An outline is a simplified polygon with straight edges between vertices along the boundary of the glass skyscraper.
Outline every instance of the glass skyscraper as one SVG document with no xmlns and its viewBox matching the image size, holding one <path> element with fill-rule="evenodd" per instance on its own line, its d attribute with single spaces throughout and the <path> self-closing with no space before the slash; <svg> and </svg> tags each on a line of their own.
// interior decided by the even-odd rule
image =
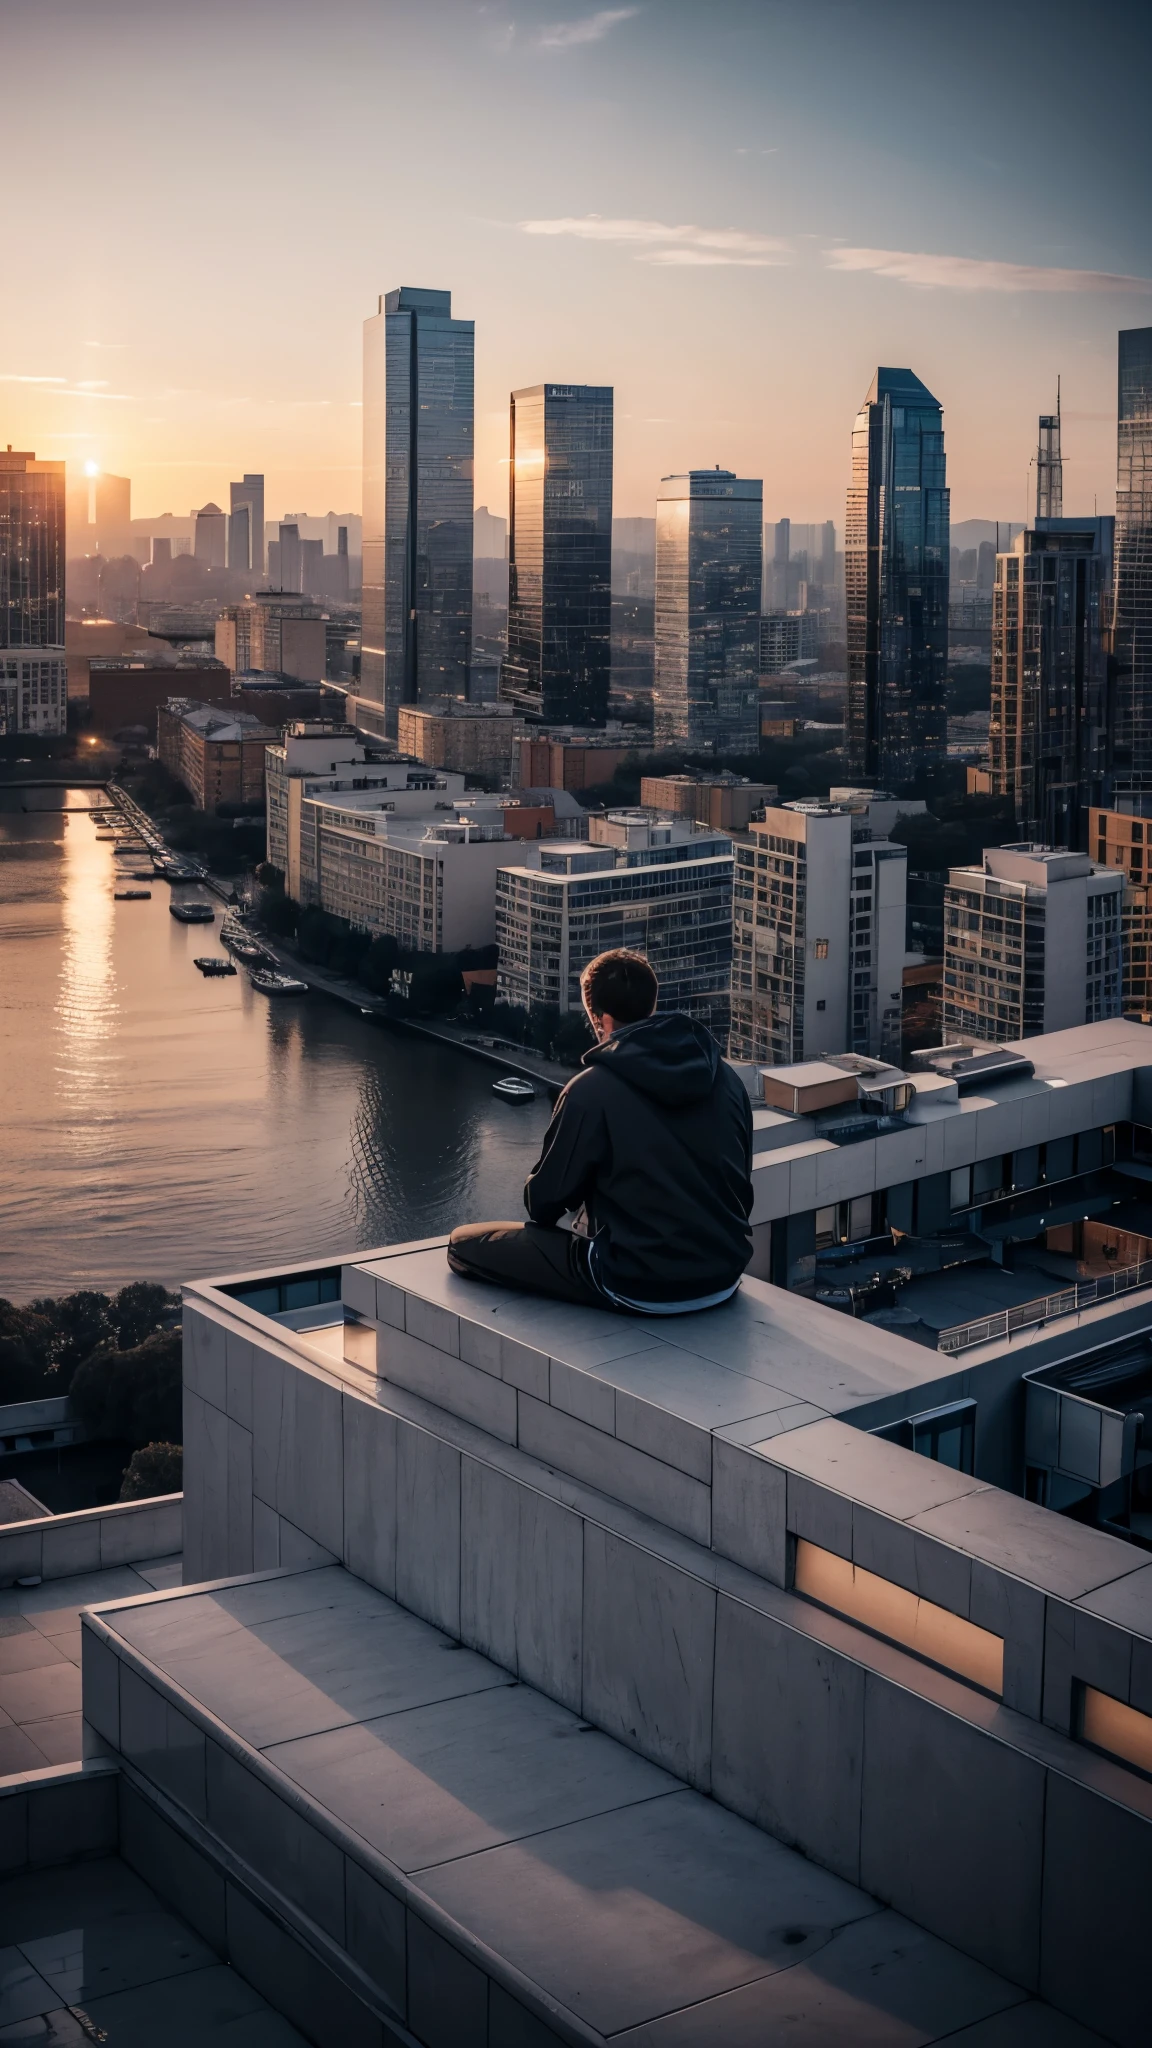
<svg viewBox="0 0 1152 2048">
<path fill-rule="evenodd" d="M 950 536 L 941 405 L 909 369 L 879 367 L 855 424 L 852 439 L 852 481 L 848 492 L 845 555 L 848 663 L 848 744 L 851 775 L 859 781 L 896 790 L 946 753 L 945 675 L 947 658 Z"/>
<path fill-rule="evenodd" d="M 762 481 L 738 479 L 734 473 L 716 468 L 662 479 L 657 501 L 654 712 L 655 745 L 721 754 L 751 753 L 759 749 L 759 644 L 762 579 Z"/>
<path fill-rule="evenodd" d="M 1152 326 L 1119 333 L 1118 447 L 1113 628 L 1116 675 L 1114 753 L 1117 789 L 1136 794 L 1152 793 Z"/>
<path fill-rule="evenodd" d="M 1106 516 L 1081 519 L 1049 517 L 1019 535 L 1011 551 L 997 555 L 993 593 L 990 758 L 992 793 L 1013 799 L 1019 836 L 1052 848 L 1086 849 L 1089 810 L 1110 802 L 1108 729 L 1108 635 L 1114 521 Z"/>
<path fill-rule="evenodd" d="M 512 393 L 510 408 L 510 479 L 508 652 L 501 671 L 501 696 L 523 713 L 545 722 L 601 727 L 606 723 L 610 673 L 613 423 L 613 387 L 545 384 Z"/>
<path fill-rule="evenodd" d="M 405 287 L 381 297 L 378 312 L 364 323 L 363 432 L 363 608 L 360 694 L 384 706 L 386 728 L 394 737 L 400 704 L 434 705 L 467 696 L 472 620 L 474 383 L 474 322 L 451 318 L 451 293 Z"/>
<path fill-rule="evenodd" d="M 230 505 L 227 538 L 227 567 L 263 576 L 265 566 L 264 474 L 246 473 L 240 481 L 230 483 Z"/>
<path fill-rule="evenodd" d="M 61 461 L 37 461 L 33 453 L 0 449 L 0 734 L 19 732 L 55 734 L 66 730 L 67 700 L 65 641 L 65 464 Z"/>
</svg>

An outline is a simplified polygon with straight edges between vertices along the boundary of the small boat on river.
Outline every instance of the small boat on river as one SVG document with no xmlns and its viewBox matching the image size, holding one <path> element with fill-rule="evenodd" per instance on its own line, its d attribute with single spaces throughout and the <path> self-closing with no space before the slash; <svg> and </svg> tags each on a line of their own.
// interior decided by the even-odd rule
<svg viewBox="0 0 1152 2048">
<path fill-rule="evenodd" d="M 187 924 L 215 922 L 215 911 L 211 905 L 200 901 L 186 902 L 169 902 L 169 913 L 179 921 Z"/>
<path fill-rule="evenodd" d="M 204 956 L 194 958 L 194 965 L 207 977 L 234 975 L 238 972 L 234 964 L 221 956 Z"/>
<path fill-rule="evenodd" d="M 536 1090 L 533 1084 L 524 1078 L 513 1075 L 505 1075 L 493 1083 L 492 1092 L 501 1099 L 513 1103 L 525 1103 L 536 1098 Z"/>
<path fill-rule="evenodd" d="M 269 996 L 289 996 L 302 995 L 308 993 L 308 984 L 302 980 L 269 968 L 255 967 L 249 970 L 249 979 L 252 987 L 259 992 Z"/>
<path fill-rule="evenodd" d="M 130 889 L 121 891 L 115 891 L 113 900 L 118 902 L 127 901 L 150 900 L 151 896 L 151 891 L 147 889 Z"/>
</svg>

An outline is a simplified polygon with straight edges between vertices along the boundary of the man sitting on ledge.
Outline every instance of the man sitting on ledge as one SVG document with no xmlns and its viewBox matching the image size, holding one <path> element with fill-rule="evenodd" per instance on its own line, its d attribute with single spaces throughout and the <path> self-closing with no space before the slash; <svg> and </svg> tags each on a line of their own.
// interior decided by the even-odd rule
<svg viewBox="0 0 1152 2048">
<path fill-rule="evenodd" d="M 749 1097 L 706 1028 L 682 1014 L 654 1014 L 659 983 L 646 958 L 618 949 L 598 955 L 580 977 L 583 1003 L 597 1041 L 558 1098 L 538 1161 L 524 1187 L 529 1221 L 467 1225 L 453 1231 L 446 1251 L 455 1273 L 571 1302 L 654 1316 L 681 1314 L 717 1306 L 733 1296 L 753 1250 L 750 1230 L 752 1121 Z M 571 1228 L 558 1228 L 562 1216 L 575 1211 Z"/>
</svg>

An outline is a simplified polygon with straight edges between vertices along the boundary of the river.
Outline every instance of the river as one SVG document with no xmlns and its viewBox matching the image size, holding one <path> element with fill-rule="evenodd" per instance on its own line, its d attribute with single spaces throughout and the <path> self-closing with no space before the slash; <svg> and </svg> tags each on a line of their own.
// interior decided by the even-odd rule
<svg viewBox="0 0 1152 2048">
<path fill-rule="evenodd" d="M 156 878 L 150 902 L 114 903 L 114 851 L 78 807 L 101 802 L 100 792 L 0 790 L 0 1292 L 14 1301 L 86 1287 L 113 1289 L 131 1279 L 181 1280 L 277 1265 L 446 1232 L 455 1222 L 523 1214 L 521 1190 L 551 1110 L 546 1098 L 517 1108 L 493 1097 L 491 1069 L 431 1042 L 380 1028 L 320 995 L 272 1001 L 253 992 L 245 974 L 208 980 L 193 967 L 194 955 L 220 951 L 215 927 L 182 925 L 169 916 L 170 885 Z"/>
</svg>

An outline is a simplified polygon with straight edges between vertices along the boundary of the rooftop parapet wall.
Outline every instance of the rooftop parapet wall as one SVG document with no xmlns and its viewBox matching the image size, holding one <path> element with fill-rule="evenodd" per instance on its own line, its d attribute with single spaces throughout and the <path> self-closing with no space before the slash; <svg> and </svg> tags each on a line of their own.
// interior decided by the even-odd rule
<svg viewBox="0 0 1152 2048">
<path fill-rule="evenodd" d="M 750 1377 L 653 1338 L 652 1327 L 471 1288 L 446 1274 L 439 1246 L 349 1260 L 343 1276 L 353 1325 L 292 1331 L 210 1286 L 187 1291 L 186 1570 L 189 1578 L 341 1559 L 357 1575 L 700 1789 L 1122 2043 L 1144 2040 L 1145 1996 L 1138 1964 L 1152 1809 L 1148 1780 L 1066 1735 L 1077 1682 L 1134 1706 L 1148 1677 L 1150 1567 L 1139 1552 L 883 1443 L 809 1407 L 775 1432 L 691 1413 L 697 1367 Z M 822 1387 L 865 1396 L 900 1379 L 906 1346 L 836 1317 L 830 1329 L 858 1347 L 848 1362 L 818 1348 L 831 1312 L 752 1284 L 741 1309 L 693 1319 L 698 1341 L 720 1325 L 774 1348 L 782 1417 Z M 853 1620 L 796 1591 L 797 1566 L 816 1552 L 848 1571 L 880 1580 L 899 1627 L 913 1610 L 912 1634 L 882 1630 L 875 1606 Z M 1001 1693 L 912 1653 L 924 1622 L 930 1650 L 950 1645 L 937 1613 L 1003 1644 Z"/>
</svg>

